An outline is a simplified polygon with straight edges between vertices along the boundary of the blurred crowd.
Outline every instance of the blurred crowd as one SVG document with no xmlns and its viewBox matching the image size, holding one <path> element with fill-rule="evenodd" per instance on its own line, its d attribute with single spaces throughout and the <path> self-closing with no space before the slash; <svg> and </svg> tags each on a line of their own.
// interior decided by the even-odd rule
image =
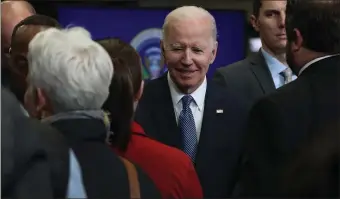
<svg viewBox="0 0 340 199">
<path fill-rule="evenodd" d="M 340 0 L 272 0 L 253 0 L 253 12 L 250 17 L 251 24 L 260 35 L 262 46 L 259 51 L 235 63 L 217 69 L 212 79 L 207 79 L 206 75 L 210 65 L 214 62 L 218 48 L 216 20 L 205 8 L 194 6 L 184 6 L 173 9 L 164 19 L 161 47 L 162 55 L 168 71 L 158 78 L 144 83 L 142 76 L 142 65 L 140 55 L 130 44 L 113 36 L 94 40 L 88 30 L 77 26 L 64 28 L 53 18 L 40 14 L 26 1 L 1 1 L 1 134 L 1 185 L 3 198 L 184 198 L 277 198 L 281 197 L 338 198 L 340 190 L 340 148 Z"/>
</svg>

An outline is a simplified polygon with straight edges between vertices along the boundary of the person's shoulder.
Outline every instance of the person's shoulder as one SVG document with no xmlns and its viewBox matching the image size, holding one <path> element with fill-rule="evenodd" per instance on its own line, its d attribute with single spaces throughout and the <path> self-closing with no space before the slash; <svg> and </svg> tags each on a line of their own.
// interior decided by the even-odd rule
<svg viewBox="0 0 340 199">
<path fill-rule="evenodd" d="M 245 58 L 245 59 L 238 61 L 223 67 L 217 68 L 217 72 L 219 72 L 223 74 L 233 74 L 241 72 L 245 70 L 249 67 L 250 63 L 248 58 Z"/>
<path fill-rule="evenodd" d="M 153 98 L 156 97 L 158 92 L 163 90 L 168 86 L 167 79 L 166 75 L 164 75 L 156 79 L 150 80 L 145 81 L 143 93 L 142 98 L 143 99 L 151 97 Z"/>
<path fill-rule="evenodd" d="M 305 81 L 301 79 L 297 79 L 292 82 L 283 86 L 272 92 L 264 96 L 258 100 L 256 102 L 252 108 L 252 113 L 265 112 L 271 112 L 274 110 L 278 111 L 279 110 L 286 112 L 289 111 L 294 111 L 296 110 L 294 105 L 297 101 L 301 101 L 302 102 L 300 106 L 304 105 L 303 101 L 306 96 L 305 97 L 306 87 L 306 81 Z"/>
<path fill-rule="evenodd" d="M 209 91 L 207 90 L 210 96 L 214 96 L 214 98 L 217 98 L 213 101 L 226 105 L 225 106 L 236 108 L 246 107 L 246 101 L 241 97 L 240 96 L 237 90 L 233 89 L 227 89 L 223 86 L 212 80 L 209 80 L 208 82 L 209 86 L 206 88 L 210 90 Z"/>
<path fill-rule="evenodd" d="M 267 95 L 261 100 L 266 101 L 274 102 L 278 104 L 283 104 L 292 103 L 293 99 L 297 99 L 300 97 L 304 97 L 304 93 L 308 90 L 309 86 L 309 82 L 305 79 L 301 77 L 279 88 L 273 92 Z"/>
<path fill-rule="evenodd" d="M 167 75 L 165 75 L 167 74 L 163 75 L 155 79 L 151 80 L 145 80 L 145 89 L 151 89 L 160 85 L 160 83 L 164 83 L 163 84 L 167 82 Z"/>
<path fill-rule="evenodd" d="M 192 164 L 190 159 L 185 153 L 178 149 L 174 147 L 168 146 L 158 141 L 146 136 L 142 136 L 133 134 L 132 139 L 130 143 L 131 148 L 128 150 L 136 155 L 137 152 L 139 157 L 143 157 L 143 159 L 148 159 L 149 161 L 153 161 L 165 170 L 171 169 L 175 171 L 177 170 L 185 170 L 188 166 Z"/>
</svg>

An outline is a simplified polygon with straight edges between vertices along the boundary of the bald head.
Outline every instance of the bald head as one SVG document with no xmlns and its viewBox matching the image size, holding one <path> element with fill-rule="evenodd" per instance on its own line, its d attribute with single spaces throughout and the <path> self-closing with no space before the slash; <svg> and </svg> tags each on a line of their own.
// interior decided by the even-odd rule
<svg viewBox="0 0 340 199">
<path fill-rule="evenodd" d="M 35 11 L 31 4 L 25 1 L 3 1 L 5 2 L 1 2 L 1 36 L 2 46 L 4 47 L 8 47 L 10 46 L 11 38 L 12 33 L 15 26 L 22 20 L 36 13 L 35 12 Z"/>
<path fill-rule="evenodd" d="M 184 6 L 176 9 L 170 12 L 166 17 L 164 21 L 163 28 L 163 37 L 165 41 L 167 36 L 169 26 L 182 21 L 192 20 L 190 21 L 204 20 L 208 26 L 210 26 L 212 32 L 212 36 L 215 41 L 217 38 L 217 32 L 216 23 L 214 17 L 206 10 L 200 7 L 194 6 Z"/>
</svg>

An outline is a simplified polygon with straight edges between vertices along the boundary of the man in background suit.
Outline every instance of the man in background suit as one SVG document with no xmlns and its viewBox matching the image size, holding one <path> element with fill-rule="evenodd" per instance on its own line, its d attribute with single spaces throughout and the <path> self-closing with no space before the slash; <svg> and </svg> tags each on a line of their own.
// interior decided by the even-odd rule
<svg viewBox="0 0 340 199">
<path fill-rule="evenodd" d="M 3 86 L 9 87 L 9 80 L 10 76 L 9 65 L 9 50 L 11 46 L 11 39 L 13 30 L 16 25 L 22 20 L 36 13 L 33 7 L 26 1 L 2 1 L 1 4 L 1 59 L 1 81 Z"/>
<path fill-rule="evenodd" d="M 66 192 L 68 164 L 68 147 L 62 135 L 51 127 L 41 124 L 39 121 L 31 119 L 25 116 L 21 109 L 20 104 L 9 91 L 2 87 L 1 90 L 1 113 L 2 117 L 1 132 L 2 136 L 1 143 L 1 177 L 2 181 L 1 186 L 1 196 L 5 198 L 47 198 L 61 198 L 65 197 Z"/>
<path fill-rule="evenodd" d="M 136 114 L 136 119 L 142 126 L 147 134 L 159 141 L 173 147 L 181 149 L 191 158 L 195 165 L 203 190 L 204 198 L 225 198 L 230 197 L 239 175 L 241 145 L 244 123 L 244 113 L 242 105 L 222 87 L 213 82 L 207 81 L 206 76 L 209 66 L 215 59 L 217 48 L 215 19 L 207 10 L 193 6 L 184 6 L 174 10 L 166 17 L 163 27 L 164 34 L 161 46 L 169 72 L 160 78 L 150 81 L 146 86 Z"/>
<path fill-rule="evenodd" d="M 288 37 L 287 52 L 287 61 L 293 72 L 299 76 L 297 80 L 279 89 L 272 94 L 256 103 L 251 112 L 247 140 L 246 162 L 243 175 L 244 195 L 254 197 L 278 197 L 277 190 L 280 186 L 281 168 L 290 162 L 291 158 L 299 148 L 304 139 L 313 132 L 322 132 L 320 128 L 329 123 L 338 122 L 340 118 L 340 86 L 340 9 L 340 0 L 323 1 L 311 0 L 296 0 L 287 2 L 286 32 Z"/>
<path fill-rule="evenodd" d="M 285 19 L 286 1 L 266 0 L 253 0 L 253 13 L 251 16 L 250 21 L 253 27 L 259 34 L 261 39 L 262 47 L 257 53 L 251 55 L 245 59 L 225 67 L 218 68 L 214 76 L 214 80 L 227 87 L 227 89 L 235 91 L 235 94 L 238 95 L 247 102 L 249 108 L 260 98 L 264 95 L 272 92 L 276 89 L 289 82 L 297 78 L 293 75 L 288 67 L 285 57 L 286 36 L 285 27 Z"/>
</svg>

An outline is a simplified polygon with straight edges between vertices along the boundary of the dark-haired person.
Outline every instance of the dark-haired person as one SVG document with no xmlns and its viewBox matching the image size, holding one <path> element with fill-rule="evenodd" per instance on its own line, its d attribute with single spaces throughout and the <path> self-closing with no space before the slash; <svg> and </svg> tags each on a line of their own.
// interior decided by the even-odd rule
<svg viewBox="0 0 340 199">
<path fill-rule="evenodd" d="M 113 134 L 110 140 L 112 146 L 115 152 L 137 164 L 144 170 L 155 183 L 161 193 L 163 198 L 203 198 L 202 190 L 195 170 L 189 157 L 180 150 L 165 145 L 148 137 L 144 132 L 143 128 L 137 123 L 132 121 L 137 104 L 143 92 L 142 67 L 140 57 L 133 47 L 119 39 L 113 38 L 103 39 L 98 41 L 108 52 L 112 58 L 115 72 L 110 88 L 110 93 L 108 99 L 103 105 L 103 109 L 109 111 L 111 116 L 111 130 Z"/>
<path fill-rule="evenodd" d="M 287 3 L 286 31 L 288 40 L 286 56 L 292 71 L 299 76 L 297 80 L 279 89 L 274 93 L 260 100 L 252 109 L 249 121 L 249 132 L 247 142 L 246 162 L 243 175 L 244 194 L 253 197 L 277 197 L 276 193 L 281 167 L 287 163 L 300 145 L 301 141 L 313 131 L 318 131 L 320 127 L 330 122 L 338 122 L 340 115 L 340 55 L 340 0 L 323 1 L 315 0 L 292 0 Z"/>
<path fill-rule="evenodd" d="M 249 110 L 259 98 L 274 91 L 278 88 L 297 78 L 292 73 L 286 61 L 285 52 L 286 43 L 287 43 L 285 27 L 285 20 L 286 0 L 253 0 L 253 12 L 250 18 L 251 25 L 259 34 L 262 45 L 261 49 L 257 52 L 240 61 L 218 69 L 217 70 L 214 76 L 214 80 L 225 86 L 229 90 L 233 90 L 236 94 L 247 102 Z"/>
<path fill-rule="evenodd" d="M 36 34 L 42 31 L 52 27 L 56 28 L 60 28 L 59 23 L 54 19 L 50 17 L 42 15 L 33 15 L 24 19 L 17 24 L 14 28 L 12 33 L 10 51 L 9 49 L 10 59 L 10 78 L 9 80 L 11 90 L 22 104 L 24 100 L 24 95 L 27 87 L 26 82 L 27 70 L 28 72 L 27 58 L 28 46 L 30 42 Z"/>
<path fill-rule="evenodd" d="M 34 8 L 26 1 L 2 1 L 1 4 L 1 77 L 1 81 L 3 86 L 9 87 L 9 78 L 10 73 L 8 68 L 9 66 L 9 50 L 11 43 L 11 38 L 14 27 L 22 20 L 30 16 L 35 14 Z"/>
</svg>

